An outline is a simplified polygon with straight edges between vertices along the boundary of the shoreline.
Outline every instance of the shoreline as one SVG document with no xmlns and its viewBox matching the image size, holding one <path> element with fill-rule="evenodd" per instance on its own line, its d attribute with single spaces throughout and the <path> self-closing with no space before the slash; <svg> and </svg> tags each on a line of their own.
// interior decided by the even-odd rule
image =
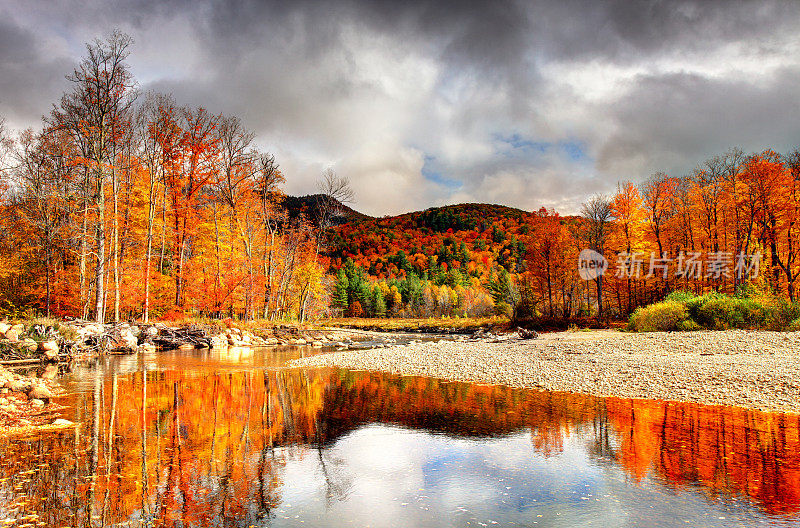
<svg viewBox="0 0 800 528">
<path fill-rule="evenodd" d="M 519 388 L 588 394 L 593 396 L 650 399 L 743 407 L 767 412 L 800 413 L 800 332 L 745 331 L 741 330 L 684 332 L 626 333 L 610 330 L 547 333 L 534 340 L 510 340 L 500 343 L 477 340 L 426 342 L 378 349 L 341 351 L 321 354 L 291 361 L 288 366 L 295 368 L 333 367 L 383 372 L 408 376 L 423 376 L 462 382 L 504 385 Z"/>
</svg>

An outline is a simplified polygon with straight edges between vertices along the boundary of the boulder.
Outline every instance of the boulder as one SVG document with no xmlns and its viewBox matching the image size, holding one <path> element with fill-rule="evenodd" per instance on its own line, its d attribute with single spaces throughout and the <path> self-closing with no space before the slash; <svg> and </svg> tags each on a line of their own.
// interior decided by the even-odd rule
<svg viewBox="0 0 800 528">
<path fill-rule="evenodd" d="M 6 382 L 4 386 L 6 388 L 13 392 L 22 393 L 27 392 L 31 385 L 21 380 L 15 379 L 11 379 Z"/>
<path fill-rule="evenodd" d="M 20 342 L 22 348 L 27 350 L 29 352 L 36 352 L 39 346 L 37 342 L 32 339 L 28 338 L 26 338 Z"/>
<path fill-rule="evenodd" d="M 5 337 L 5 333 L 10 329 L 12 325 L 7 322 L 3 321 L 4 322 L 0 322 L 0 337 Z"/>
<path fill-rule="evenodd" d="M 47 361 L 58 361 L 59 355 L 59 347 L 58 343 L 54 340 L 42 341 L 44 342 L 39 343 L 38 348 L 39 350 Z"/>
<path fill-rule="evenodd" d="M 85 341 L 90 338 L 105 333 L 105 328 L 103 324 L 97 323 L 93 323 L 82 326 L 76 326 L 75 329 L 80 341 Z"/>
<path fill-rule="evenodd" d="M 114 332 L 114 348 L 118 350 L 126 350 L 135 351 L 138 346 L 138 341 L 130 327 L 122 326 Z"/>
<path fill-rule="evenodd" d="M 15 324 L 9 328 L 6 332 L 4 332 L 6 339 L 13 342 L 17 342 L 25 327 L 21 324 Z"/>
<path fill-rule="evenodd" d="M 216 335 L 210 338 L 211 349 L 218 349 L 227 348 L 229 344 L 227 336 L 224 334 L 219 334 L 221 335 Z"/>
<path fill-rule="evenodd" d="M 28 397 L 33 400 L 33 399 L 44 400 L 44 401 L 49 400 L 53 396 L 49 389 L 42 385 L 38 384 L 33 384 L 28 392 Z"/>
<path fill-rule="evenodd" d="M 51 425 L 56 426 L 72 426 L 76 425 L 75 423 L 68 420 L 61 418 L 57 418 L 59 419 L 54 420 Z"/>
<path fill-rule="evenodd" d="M 181 350 L 185 351 L 189 350 L 193 350 L 195 349 L 195 345 L 190 343 L 183 343 L 178 346 L 178 350 Z"/>
<path fill-rule="evenodd" d="M 58 374 L 58 369 L 57 365 L 53 364 L 47 364 L 44 369 L 39 378 L 46 379 L 55 379 Z"/>
<path fill-rule="evenodd" d="M 35 399 L 35 398 L 30 400 L 30 404 L 37 407 L 43 407 L 45 404 L 45 402 L 40 399 Z"/>
</svg>

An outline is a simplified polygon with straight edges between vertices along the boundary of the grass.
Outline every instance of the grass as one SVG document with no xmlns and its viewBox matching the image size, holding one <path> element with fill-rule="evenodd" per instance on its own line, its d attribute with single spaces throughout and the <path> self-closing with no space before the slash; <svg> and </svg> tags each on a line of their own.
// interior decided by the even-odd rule
<svg viewBox="0 0 800 528">
<path fill-rule="evenodd" d="M 642 332 L 651 331 L 691 330 L 707 329 L 714 330 L 737 329 L 800 330 L 800 303 L 791 303 L 785 299 L 773 295 L 756 293 L 748 295 L 736 296 L 713 292 L 698 295 L 691 292 L 677 291 L 669 294 L 664 301 L 639 308 L 631 315 L 627 326 L 630 330 Z"/>
<path fill-rule="evenodd" d="M 389 332 L 451 333 L 471 333 L 481 328 L 506 328 L 509 324 L 509 318 L 502 316 L 492 316 L 477 318 L 349 318 L 328 319 L 319 322 L 323 326 L 338 327 L 356 329 Z"/>
</svg>

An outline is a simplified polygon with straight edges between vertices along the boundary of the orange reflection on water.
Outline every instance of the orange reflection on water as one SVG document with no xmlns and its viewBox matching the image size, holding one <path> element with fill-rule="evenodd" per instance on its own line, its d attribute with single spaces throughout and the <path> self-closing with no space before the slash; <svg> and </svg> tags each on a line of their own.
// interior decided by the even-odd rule
<svg viewBox="0 0 800 528">
<path fill-rule="evenodd" d="M 792 513 L 800 511 L 800 416 L 793 414 L 773 414 L 732 407 L 609 398 L 605 404 L 609 420 L 621 439 L 617 459 L 635 478 L 641 478 L 651 469 L 665 482 L 677 488 L 690 484 L 700 484 L 713 498 L 721 492 L 748 496 L 770 513 Z"/>
<path fill-rule="evenodd" d="M 199 526 L 256 523 L 270 515 L 283 502 L 285 468 L 289 461 L 318 456 L 325 466 L 319 450 L 366 423 L 392 424 L 455 436 L 487 437 L 529 429 L 534 453 L 558 457 L 567 434 L 585 440 L 590 456 L 614 461 L 636 480 L 651 476 L 678 490 L 701 487 L 712 500 L 720 494 L 746 496 L 769 515 L 800 511 L 800 423 L 797 415 L 770 414 L 734 408 L 518 390 L 503 387 L 443 382 L 426 378 L 394 377 L 353 371 L 284 371 L 212 372 L 161 371 L 110 377 L 96 383 L 93 389 L 66 398 L 82 428 L 26 439 L 0 440 L 0 513 L 18 525 L 41 522 L 46 526 L 103 526 L 131 520 L 152 526 Z"/>
</svg>

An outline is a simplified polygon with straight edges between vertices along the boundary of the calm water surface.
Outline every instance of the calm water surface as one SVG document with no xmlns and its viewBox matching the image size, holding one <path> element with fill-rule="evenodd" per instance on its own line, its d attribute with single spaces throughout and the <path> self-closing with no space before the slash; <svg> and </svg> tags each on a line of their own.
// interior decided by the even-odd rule
<svg viewBox="0 0 800 528">
<path fill-rule="evenodd" d="M 268 526 L 566 526 L 800 526 L 800 422 L 797 415 L 768 414 L 733 408 L 581 396 L 339 370 L 282 370 L 287 360 L 313 351 L 296 348 L 236 350 L 220 353 L 164 353 L 110 358 L 78 367 L 63 380 L 71 393 L 61 401 L 75 409 L 66 416 L 82 424 L 77 430 L 0 440 L 0 526 L 229 526 L 233 527 Z"/>
</svg>

